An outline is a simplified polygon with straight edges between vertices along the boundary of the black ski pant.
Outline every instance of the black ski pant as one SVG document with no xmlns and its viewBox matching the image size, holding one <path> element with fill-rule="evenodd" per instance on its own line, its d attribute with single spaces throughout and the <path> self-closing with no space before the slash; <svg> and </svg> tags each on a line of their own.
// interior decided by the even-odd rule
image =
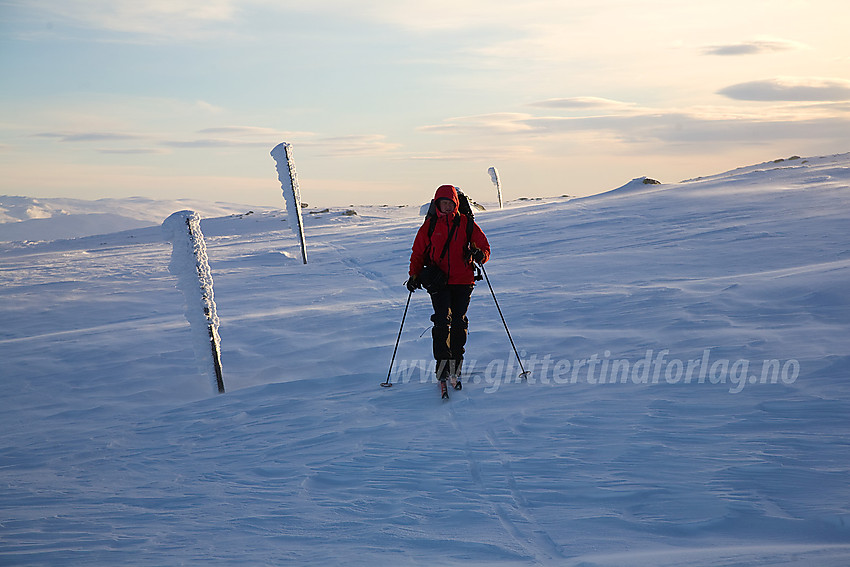
<svg viewBox="0 0 850 567">
<path fill-rule="evenodd" d="M 434 324 L 432 329 L 433 345 L 433 353 L 436 361 L 437 379 L 444 380 L 452 373 L 459 374 L 463 359 L 467 337 L 468 321 L 466 315 L 474 285 L 466 285 L 450 284 L 444 286 L 439 290 L 430 294 L 434 312 L 431 319 Z"/>
</svg>

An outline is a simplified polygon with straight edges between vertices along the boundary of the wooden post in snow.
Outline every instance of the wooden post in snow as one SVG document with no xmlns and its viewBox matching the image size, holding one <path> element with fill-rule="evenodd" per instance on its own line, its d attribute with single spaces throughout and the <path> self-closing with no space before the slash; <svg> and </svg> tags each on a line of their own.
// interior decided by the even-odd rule
<svg viewBox="0 0 850 567">
<path fill-rule="evenodd" d="M 284 142 L 272 149 L 271 154 L 276 163 L 276 167 L 286 205 L 290 226 L 300 239 L 301 250 L 303 263 L 307 264 L 306 244 L 301 209 L 300 192 L 294 162 L 292 158 L 292 145 Z"/>
</svg>

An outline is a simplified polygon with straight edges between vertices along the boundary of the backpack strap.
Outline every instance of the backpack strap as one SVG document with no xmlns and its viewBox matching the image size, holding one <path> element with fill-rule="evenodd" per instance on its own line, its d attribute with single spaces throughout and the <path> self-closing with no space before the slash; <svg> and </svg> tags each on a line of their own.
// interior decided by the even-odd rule
<svg viewBox="0 0 850 567">
<path fill-rule="evenodd" d="M 431 240 L 435 227 L 437 218 L 436 215 L 429 215 L 426 220 L 429 224 L 427 233 L 428 237 L 428 243 L 424 252 L 425 257 L 432 261 L 430 253 L 432 245 Z M 432 208 L 433 206 L 433 200 L 432 202 Z"/>
<path fill-rule="evenodd" d="M 452 239 L 456 230 L 460 223 L 460 217 L 456 216 L 453 222 L 440 256 L 440 261 L 444 258 L 447 252 Z"/>
<path fill-rule="evenodd" d="M 481 273 L 481 268 L 471 260 L 472 238 L 472 234 L 475 227 L 476 226 L 473 218 L 471 215 L 467 215 L 467 223 L 466 227 L 467 239 L 466 244 L 464 249 L 467 260 L 471 263 L 474 271 L 474 279 L 477 281 L 484 279 Z"/>
</svg>

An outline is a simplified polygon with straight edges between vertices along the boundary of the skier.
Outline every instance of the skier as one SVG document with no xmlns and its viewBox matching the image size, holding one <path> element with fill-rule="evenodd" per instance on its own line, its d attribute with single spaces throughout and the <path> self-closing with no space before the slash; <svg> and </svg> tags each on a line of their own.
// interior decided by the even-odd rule
<svg viewBox="0 0 850 567">
<path fill-rule="evenodd" d="M 437 189 L 428 215 L 416 235 L 412 249 L 407 287 L 412 292 L 424 286 L 430 295 L 434 311 L 431 319 L 434 324 L 432 331 L 434 357 L 436 361 L 436 372 L 443 398 L 448 398 L 446 380 L 450 381 L 456 390 L 462 389 L 460 377 L 468 326 L 467 312 L 476 278 L 476 273 L 473 262 L 484 264 L 490 257 L 490 247 L 486 237 L 474 221 L 466 197 L 461 194 L 465 207 L 460 207 L 461 202 L 456 188 L 451 185 L 442 185 Z"/>
</svg>

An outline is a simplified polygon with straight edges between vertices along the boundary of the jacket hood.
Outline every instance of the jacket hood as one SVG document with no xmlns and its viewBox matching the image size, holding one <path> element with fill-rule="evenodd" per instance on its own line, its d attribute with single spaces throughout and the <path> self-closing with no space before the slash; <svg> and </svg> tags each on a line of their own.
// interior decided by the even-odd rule
<svg viewBox="0 0 850 567">
<path fill-rule="evenodd" d="M 444 198 L 451 199 L 454 203 L 455 207 L 453 212 L 457 212 L 459 205 L 459 200 L 456 189 L 453 185 L 442 185 L 436 190 L 434 198 L 435 204 L 438 199 Z"/>
</svg>

